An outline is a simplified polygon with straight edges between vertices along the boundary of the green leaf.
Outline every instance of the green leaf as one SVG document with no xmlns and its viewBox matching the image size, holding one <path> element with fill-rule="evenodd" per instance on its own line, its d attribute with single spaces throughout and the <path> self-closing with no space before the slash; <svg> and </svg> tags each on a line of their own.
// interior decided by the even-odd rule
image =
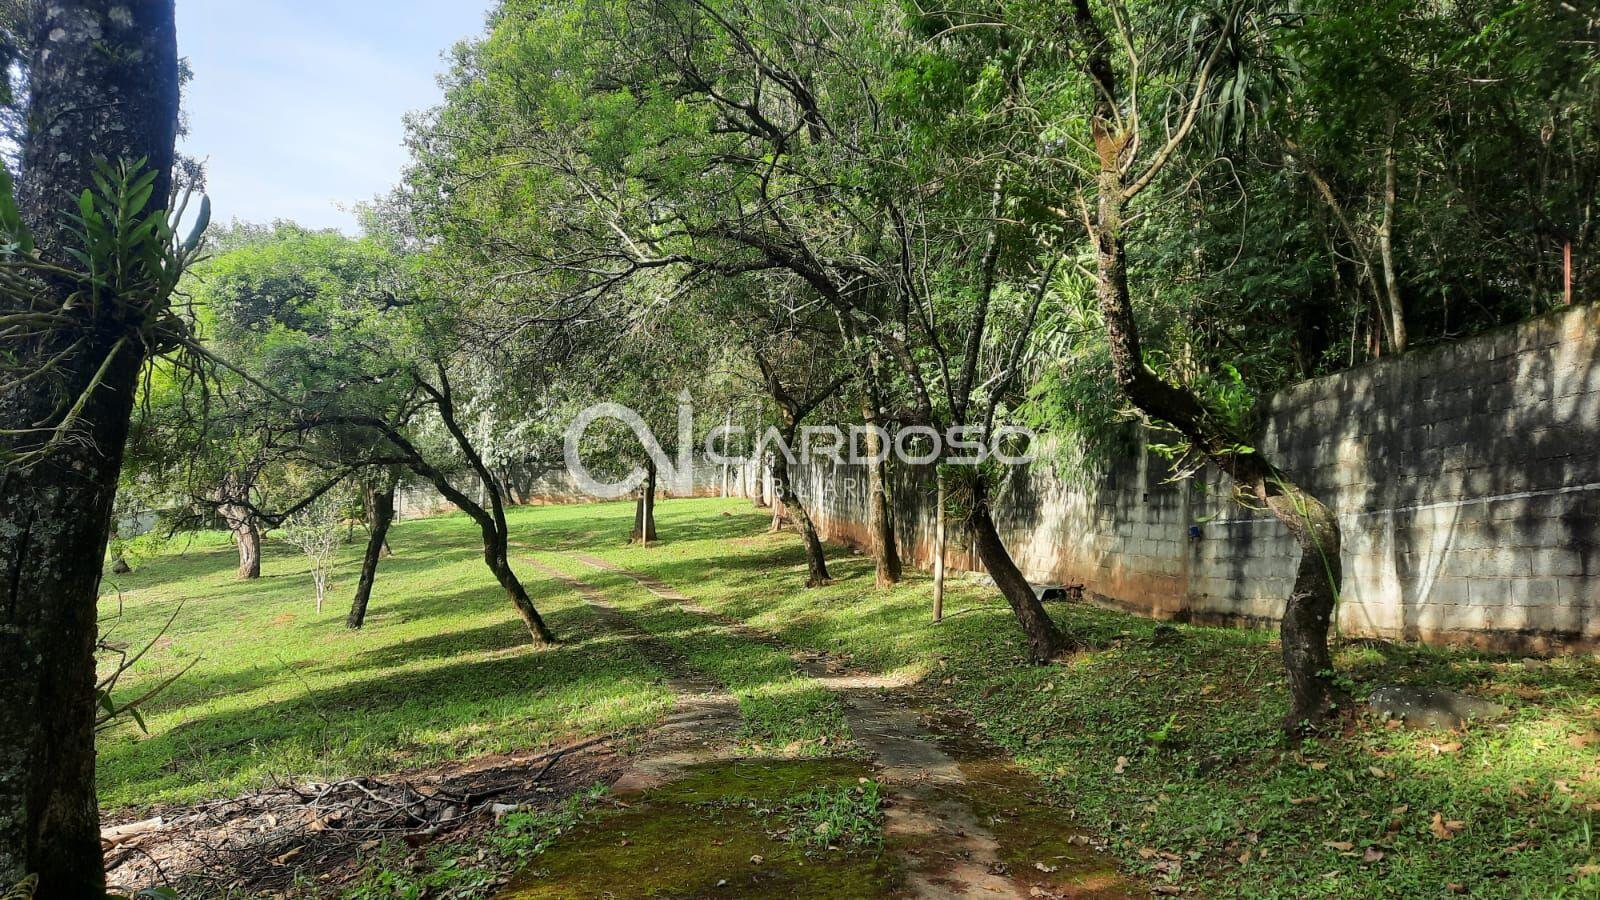
<svg viewBox="0 0 1600 900">
<path fill-rule="evenodd" d="M 194 225 L 183 244 L 183 252 L 187 254 L 192 253 L 198 248 L 211 219 L 211 204 L 208 195 L 202 195 L 199 211 Z"/>
</svg>

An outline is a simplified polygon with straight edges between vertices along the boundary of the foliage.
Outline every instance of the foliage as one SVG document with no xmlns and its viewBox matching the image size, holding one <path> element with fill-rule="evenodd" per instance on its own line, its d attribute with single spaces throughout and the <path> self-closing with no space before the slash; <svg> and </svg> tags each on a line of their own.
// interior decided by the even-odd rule
<svg viewBox="0 0 1600 900">
<path fill-rule="evenodd" d="M 22 423 L 6 434 L 16 439 L 5 452 L 6 466 L 21 472 L 48 456 L 65 442 L 81 440 L 81 416 L 119 354 L 170 354 L 181 349 L 170 364 L 193 371 L 199 367 L 186 313 L 173 305 L 174 289 L 201 252 L 201 239 L 209 223 L 209 199 L 203 197 L 192 229 L 181 239 L 174 230 L 185 214 L 188 195 L 171 212 L 150 200 L 159 174 L 141 161 L 101 162 L 94 174 L 94 187 L 83 189 L 76 211 L 64 213 L 76 245 L 62 248 L 76 267 L 46 261 L 21 215 L 10 175 L 0 168 L 0 292 L 6 311 L 0 318 L 8 344 L 0 353 L 0 374 L 9 390 L 49 376 L 83 354 L 91 354 L 83 364 L 93 373 L 75 396 L 66 397 L 47 421 Z M 27 372 L 18 370 L 24 343 L 49 335 L 56 349 L 40 358 L 31 358 Z M 108 346 L 101 346 L 96 330 L 114 321 L 126 326 Z M 59 288 L 45 291 L 45 283 Z"/>
</svg>

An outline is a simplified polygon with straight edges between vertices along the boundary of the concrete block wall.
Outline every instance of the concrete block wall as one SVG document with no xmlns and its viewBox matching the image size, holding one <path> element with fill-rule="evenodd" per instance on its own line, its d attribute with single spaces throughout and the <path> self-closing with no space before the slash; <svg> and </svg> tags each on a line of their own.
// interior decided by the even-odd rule
<svg viewBox="0 0 1600 900">
<path fill-rule="evenodd" d="M 1344 531 L 1344 583 L 1338 623 L 1345 634 L 1477 645 L 1520 652 L 1552 652 L 1600 645 L 1600 307 L 1580 306 L 1472 339 L 1292 386 L 1266 402 L 1256 447 L 1337 511 Z M 1298 550 L 1281 523 L 1233 503 L 1227 478 L 1214 471 L 1173 483 L 1160 459 L 1145 452 L 1116 460 L 1089 481 L 1063 481 L 1042 466 L 1014 471 L 996 498 L 996 522 L 1020 566 L 1035 581 L 1082 584 L 1103 602 L 1149 615 L 1221 623 L 1276 623 L 1294 573 Z M 795 486 L 829 539 L 865 544 L 866 476 L 857 466 L 799 466 Z M 925 566 L 932 556 L 934 490 L 931 470 L 906 466 L 893 475 L 898 535 L 910 560 Z M 977 568 L 962 534 L 951 534 L 950 563 L 957 568 Z"/>
</svg>

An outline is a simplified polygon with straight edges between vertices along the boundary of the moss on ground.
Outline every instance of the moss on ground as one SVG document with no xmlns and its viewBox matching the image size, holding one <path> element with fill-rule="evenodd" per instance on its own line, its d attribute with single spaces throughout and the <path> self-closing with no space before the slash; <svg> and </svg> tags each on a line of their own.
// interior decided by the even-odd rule
<svg viewBox="0 0 1600 900">
<path fill-rule="evenodd" d="M 817 898 L 854 898 L 891 895 L 900 882 L 900 870 L 890 855 L 880 851 L 817 850 L 787 838 L 792 823 L 783 810 L 817 788 L 854 786 L 872 773 L 862 763 L 845 760 L 747 760 L 694 766 L 683 779 L 604 806 L 535 859 L 501 896 L 506 900 L 530 900 L 582 898 L 678 898 L 782 896 Z"/>
</svg>

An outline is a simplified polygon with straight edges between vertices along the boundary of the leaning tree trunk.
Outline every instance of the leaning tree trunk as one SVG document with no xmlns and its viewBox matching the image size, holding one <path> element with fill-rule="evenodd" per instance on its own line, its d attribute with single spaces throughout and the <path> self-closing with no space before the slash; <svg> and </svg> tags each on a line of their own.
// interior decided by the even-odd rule
<svg viewBox="0 0 1600 900">
<path fill-rule="evenodd" d="M 398 479 L 391 476 L 385 483 L 371 490 L 368 510 L 370 531 L 357 588 L 347 620 L 347 628 L 358 629 L 363 627 L 371 593 L 380 561 L 387 551 L 387 535 L 393 521 L 395 508 L 394 500 Z"/>
<path fill-rule="evenodd" d="M 484 547 L 483 556 L 486 564 L 514 606 L 536 645 L 555 644 L 556 638 L 538 611 L 509 563 L 508 535 L 503 523 L 503 517 L 485 510 L 448 482 L 443 476 L 430 466 L 418 469 L 413 460 L 413 468 L 426 478 L 431 476 L 435 486 L 453 503 L 463 510 L 479 524 Z"/>
<path fill-rule="evenodd" d="M 0 389 L 0 458 L 39 447 L 38 435 L 5 433 L 53 420 L 100 375 L 99 387 L 88 395 L 71 438 L 57 446 L 25 472 L 9 460 L 0 472 L 0 651 L 0 891 L 34 873 L 40 879 L 37 896 L 61 900 L 102 900 L 105 895 L 95 784 L 94 750 L 96 605 L 101 570 L 138 376 L 145 359 L 136 316 L 123 317 L 114 302 L 68 306 L 63 323 L 26 339 L 11 339 L 6 351 L 20 370 L 36 373 L 56 359 L 50 374 Z M 78 194 L 91 186 L 94 159 L 144 160 L 158 175 L 145 213 L 166 207 L 177 124 L 178 74 L 173 0 L 54 0 L 26 5 L 32 57 L 27 71 L 30 131 L 21 144 L 20 207 L 47 259 L 73 268 L 66 219 Z M 65 302 L 54 286 L 42 289 L 46 306 Z M 0 312 L 15 312 L 20 304 L 0 300 Z"/>
<path fill-rule="evenodd" d="M 898 551 L 886 482 L 887 454 L 877 429 L 880 425 L 876 386 L 870 386 L 863 407 L 864 423 L 867 427 L 867 436 L 869 507 L 869 528 L 876 565 L 876 586 L 881 589 L 892 587 L 902 578 L 902 566 Z"/>
<path fill-rule="evenodd" d="M 774 463 L 774 483 L 776 491 L 774 506 L 775 511 L 787 510 L 801 531 L 807 552 L 808 564 L 807 587 L 819 587 L 831 582 L 831 577 L 827 568 L 824 548 L 813 521 L 801 502 L 792 484 L 787 460 L 780 455 Z"/>
<path fill-rule="evenodd" d="M 657 535 L 654 511 L 657 488 L 657 470 L 654 460 L 648 460 L 646 464 L 646 476 L 636 500 L 636 511 L 633 529 L 630 535 L 630 542 L 646 546 L 657 541 Z"/>
<path fill-rule="evenodd" d="M 509 564 L 507 548 L 502 541 L 497 551 L 486 546 L 485 553 L 486 562 L 527 628 L 536 645 L 554 644 L 557 639 L 535 607 L 525 589 Z"/>
<path fill-rule="evenodd" d="M 1276 517 L 1285 523 L 1297 541 L 1300 555 L 1295 581 L 1280 624 L 1280 637 L 1292 704 L 1285 721 L 1285 729 L 1292 733 L 1328 720 L 1344 698 L 1332 682 L 1333 663 L 1327 639 L 1336 610 L 1339 586 L 1342 582 L 1341 529 L 1334 514 L 1324 504 L 1294 484 L 1278 477 L 1274 483 L 1257 485 L 1256 496 L 1264 498 Z"/>
<path fill-rule="evenodd" d="M 1118 139 L 1098 124 L 1096 140 L 1102 147 L 1102 170 L 1099 181 L 1099 197 L 1093 229 L 1097 258 L 1097 294 L 1118 385 L 1126 397 L 1142 411 L 1173 426 L 1206 458 L 1231 477 L 1240 492 L 1268 508 L 1295 536 L 1301 552 L 1295 583 L 1280 625 L 1292 705 L 1284 726 L 1291 735 L 1326 721 L 1342 699 L 1334 684 L 1328 636 L 1342 580 L 1340 525 L 1325 505 L 1278 470 L 1256 450 L 1239 451 L 1247 443 L 1236 435 L 1191 392 L 1159 377 L 1145 365 L 1127 280 L 1126 249 L 1122 230 L 1127 196 L 1117 161 Z"/>
<path fill-rule="evenodd" d="M 1049 662 L 1065 650 L 1067 646 L 1033 588 L 1016 565 L 999 535 L 991 515 L 982 487 L 978 485 L 975 489 L 974 503 L 967 524 L 980 560 L 1011 608 L 1028 640 L 1030 658 L 1037 663 Z"/>
</svg>

